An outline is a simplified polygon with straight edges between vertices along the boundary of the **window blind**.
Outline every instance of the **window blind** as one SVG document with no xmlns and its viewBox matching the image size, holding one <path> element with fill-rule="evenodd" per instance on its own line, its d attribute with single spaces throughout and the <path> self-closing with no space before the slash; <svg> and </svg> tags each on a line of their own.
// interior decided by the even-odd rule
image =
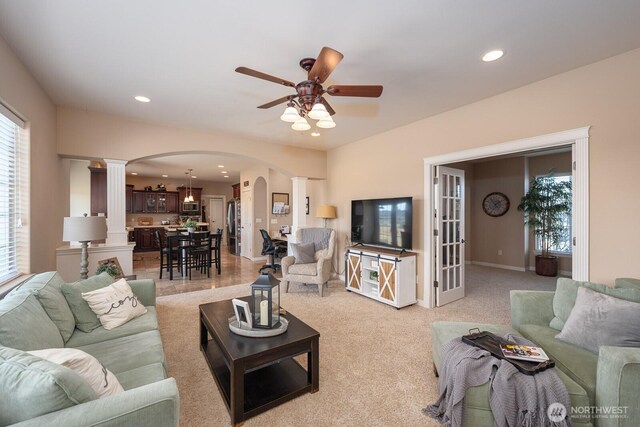
<svg viewBox="0 0 640 427">
<path fill-rule="evenodd" d="M 28 209 L 28 149 L 27 132 L 24 128 L 24 122 L 0 103 L 0 158 L 0 282 L 8 280 L 18 275 L 22 271 L 26 272 L 28 268 L 28 229 L 27 225 Z"/>
</svg>

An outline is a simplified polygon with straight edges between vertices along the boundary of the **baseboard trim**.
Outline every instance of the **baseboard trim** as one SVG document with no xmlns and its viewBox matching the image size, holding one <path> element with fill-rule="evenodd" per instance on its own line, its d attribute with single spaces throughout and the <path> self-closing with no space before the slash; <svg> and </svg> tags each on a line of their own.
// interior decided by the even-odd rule
<svg viewBox="0 0 640 427">
<path fill-rule="evenodd" d="M 524 267 L 520 267 L 507 265 L 476 261 L 472 261 L 470 262 L 472 265 L 476 265 L 483 266 L 497 268 L 508 270 L 524 272 L 526 272 L 526 269 Z"/>
<path fill-rule="evenodd" d="M 570 278 L 572 277 L 572 273 L 571 271 L 559 270 L 557 275 L 569 277 Z M 535 266 L 530 266 L 528 270 L 531 271 L 535 271 Z"/>
</svg>

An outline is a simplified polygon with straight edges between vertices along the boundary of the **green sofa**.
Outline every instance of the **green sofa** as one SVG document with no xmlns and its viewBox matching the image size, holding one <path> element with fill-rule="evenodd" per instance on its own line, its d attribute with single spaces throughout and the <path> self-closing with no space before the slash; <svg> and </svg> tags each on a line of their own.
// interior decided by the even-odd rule
<svg viewBox="0 0 640 427">
<path fill-rule="evenodd" d="M 573 424 L 577 426 L 628 427 L 640 425 L 640 348 L 618 347 L 600 347 L 599 355 L 554 338 L 560 331 L 549 326 L 556 315 L 554 311 L 554 292 L 542 291 L 511 291 L 511 314 L 512 326 L 454 322 L 433 322 L 432 327 L 432 352 L 436 373 L 440 366 L 440 355 L 443 345 L 453 338 L 466 334 L 469 329 L 477 328 L 502 335 L 509 333 L 520 335 L 540 345 L 556 363 L 557 373 L 567 388 L 574 411 L 572 415 Z M 468 426 L 494 426 L 494 421 L 489 405 L 489 383 L 480 386 L 468 388 L 465 399 L 465 419 Z M 616 279 L 616 288 L 640 288 L 640 282 L 636 279 Z M 625 411 L 614 416 L 593 414 L 592 407 L 599 407 L 606 411 Z M 560 302 L 569 314 L 575 300 L 575 293 L 572 301 L 556 301 L 556 308 Z M 602 290 L 603 285 L 598 285 L 579 283 Z"/>
<path fill-rule="evenodd" d="M 0 374 L 0 405 L 0 425 L 12 424 L 22 426 L 150 426 L 177 426 L 179 422 L 179 396 L 175 379 L 167 377 L 165 358 L 155 310 L 155 284 L 153 280 L 139 280 L 129 281 L 132 290 L 147 309 L 146 314 L 109 331 L 101 327 L 87 333 L 76 328 L 61 290 L 63 281 L 57 272 L 48 272 L 34 276 L 0 300 Z M 116 376 L 125 391 L 100 399 L 82 394 L 83 386 L 70 370 L 29 355 L 26 351 L 56 347 L 73 347 L 84 351 L 95 357 Z M 48 369 L 64 376 L 52 381 Z M 53 387 L 54 392 L 44 393 L 47 387 Z"/>
</svg>

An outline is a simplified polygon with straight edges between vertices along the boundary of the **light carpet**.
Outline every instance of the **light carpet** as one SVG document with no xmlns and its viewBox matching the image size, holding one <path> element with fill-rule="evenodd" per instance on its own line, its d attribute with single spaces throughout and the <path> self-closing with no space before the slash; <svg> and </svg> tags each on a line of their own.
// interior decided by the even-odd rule
<svg viewBox="0 0 640 427">
<path fill-rule="evenodd" d="M 525 273 L 499 271 L 495 279 L 486 278 L 496 270 L 467 265 L 468 297 L 438 309 L 428 310 L 415 305 L 400 310 L 346 291 L 341 281 L 332 282 L 324 298 L 319 297 L 315 286 L 291 286 L 290 293 L 281 295 L 283 307 L 320 332 L 320 390 L 314 394 L 306 394 L 247 421 L 246 426 L 395 426 L 436 425 L 434 421 L 422 415 L 421 408 L 438 399 L 438 383 L 432 372 L 431 341 L 431 323 L 440 320 L 472 321 L 483 323 L 510 323 L 508 290 L 512 288 L 534 288 L 539 285 Z M 228 412 L 199 348 L 198 305 L 250 294 L 249 284 L 161 297 L 157 301 L 160 328 L 165 348 L 169 374 L 176 379 L 180 394 L 180 417 L 182 426 L 225 426 L 231 424 Z"/>
</svg>

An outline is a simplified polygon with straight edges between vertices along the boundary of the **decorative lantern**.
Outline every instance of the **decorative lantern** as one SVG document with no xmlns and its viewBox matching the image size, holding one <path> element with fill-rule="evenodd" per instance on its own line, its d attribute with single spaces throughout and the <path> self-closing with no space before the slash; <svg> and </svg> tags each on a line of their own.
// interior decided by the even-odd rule
<svg viewBox="0 0 640 427">
<path fill-rule="evenodd" d="M 280 290 L 279 285 L 280 281 L 274 277 L 270 272 L 266 274 L 261 274 L 251 286 L 251 309 L 253 317 L 253 328 L 259 328 L 270 329 L 276 327 L 280 321 Z"/>
</svg>

